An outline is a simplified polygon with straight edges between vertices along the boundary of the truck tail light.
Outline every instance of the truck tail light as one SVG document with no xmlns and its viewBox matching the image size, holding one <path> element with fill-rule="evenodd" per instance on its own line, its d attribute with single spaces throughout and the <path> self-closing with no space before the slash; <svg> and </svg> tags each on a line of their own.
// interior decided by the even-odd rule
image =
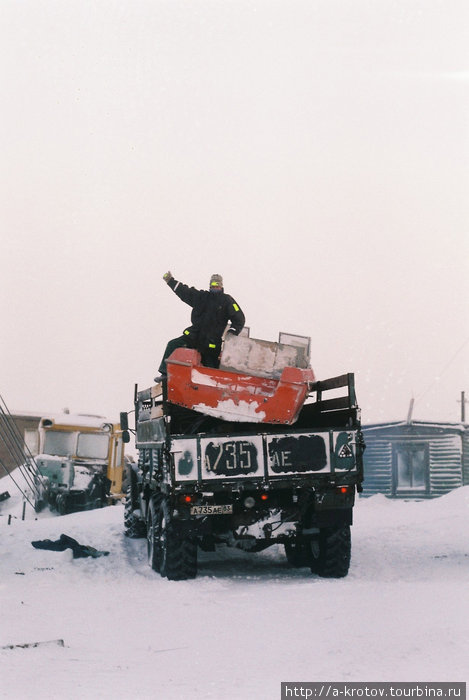
<svg viewBox="0 0 469 700">
<path fill-rule="evenodd" d="M 349 485 L 346 486 L 344 485 L 336 488 L 336 492 L 340 494 L 345 494 L 349 493 L 352 489 L 352 488 L 354 488 Z"/>
<path fill-rule="evenodd" d="M 269 497 L 267 493 L 266 494 L 265 492 L 260 495 L 261 500 L 265 502 L 267 501 Z"/>
<path fill-rule="evenodd" d="M 190 504 L 194 502 L 195 498 L 193 495 L 189 494 L 181 494 L 179 497 L 180 502 L 184 504 Z"/>
</svg>

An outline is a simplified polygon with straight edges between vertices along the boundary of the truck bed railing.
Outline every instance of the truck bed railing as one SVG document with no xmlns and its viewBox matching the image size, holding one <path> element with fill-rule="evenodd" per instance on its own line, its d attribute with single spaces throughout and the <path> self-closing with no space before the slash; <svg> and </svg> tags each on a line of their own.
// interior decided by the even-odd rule
<svg viewBox="0 0 469 700">
<path fill-rule="evenodd" d="M 321 412 L 346 409 L 357 408 L 354 373 L 348 373 L 321 381 L 316 381 L 310 385 L 311 391 L 316 393 L 316 403 Z M 328 399 L 323 399 L 323 394 L 328 391 L 342 388 L 347 386 L 347 395 Z"/>
</svg>

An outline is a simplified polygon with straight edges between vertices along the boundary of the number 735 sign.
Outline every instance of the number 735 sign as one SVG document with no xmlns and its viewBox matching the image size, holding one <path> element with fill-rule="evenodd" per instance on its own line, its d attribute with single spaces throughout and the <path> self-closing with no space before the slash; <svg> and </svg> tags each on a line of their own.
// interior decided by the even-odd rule
<svg viewBox="0 0 469 700">
<path fill-rule="evenodd" d="M 248 476 L 263 475 L 262 462 L 263 462 L 262 437 L 257 436 L 227 440 L 205 439 L 201 440 L 202 475 L 203 479 L 234 476 L 239 477 L 244 475 Z"/>
</svg>

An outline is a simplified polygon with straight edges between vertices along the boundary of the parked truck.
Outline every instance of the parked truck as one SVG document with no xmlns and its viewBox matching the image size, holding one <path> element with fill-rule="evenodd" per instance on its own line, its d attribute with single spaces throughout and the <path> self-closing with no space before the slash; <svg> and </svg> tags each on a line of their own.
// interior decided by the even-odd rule
<svg viewBox="0 0 469 700">
<path fill-rule="evenodd" d="M 59 416 L 43 417 L 38 426 L 38 453 L 34 460 L 37 470 L 35 474 L 36 495 L 35 504 L 36 511 L 41 511 L 46 505 L 62 514 L 102 507 L 123 497 L 124 452 L 121 425 L 110 423 L 100 416 L 72 415 L 64 413 Z"/>
<path fill-rule="evenodd" d="M 282 544 L 291 567 L 307 567 L 312 573 L 325 577 L 344 577 L 348 572 L 351 554 L 350 530 L 355 493 L 361 491 L 363 476 L 362 455 L 364 447 L 352 373 L 317 381 L 309 364 L 309 339 L 282 333 L 276 343 L 228 334 L 218 369 L 201 366 L 199 352 L 186 348 L 176 349 L 167 361 L 167 381 L 135 393 L 135 431 L 139 462 L 128 467 L 128 489 L 125 510 L 125 534 L 130 537 L 147 537 L 148 565 L 171 581 L 196 577 L 198 548 L 209 552 L 222 545 L 257 553 L 274 544 Z M 121 414 L 125 438 L 129 440 L 127 414 Z"/>
</svg>

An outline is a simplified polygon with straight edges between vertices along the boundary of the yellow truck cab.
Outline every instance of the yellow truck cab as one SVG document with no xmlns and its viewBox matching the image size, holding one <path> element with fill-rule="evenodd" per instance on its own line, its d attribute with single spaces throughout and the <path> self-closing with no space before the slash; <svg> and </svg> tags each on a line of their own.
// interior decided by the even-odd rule
<svg viewBox="0 0 469 700">
<path fill-rule="evenodd" d="M 39 452 L 35 460 L 38 470 L 36 478 L 39 493 L 36 499 L 36 511 L 47 505 L 58 510 L 60 514 L 101 507 L 123 497 L 122 486 L 124 467 L 124 447 L 120 425 L 107 421 L 103 417 L 84 415 L 73 415 L 65 413 L 58 416 L 42 418 L 38 426 Z"/>
</svg>

